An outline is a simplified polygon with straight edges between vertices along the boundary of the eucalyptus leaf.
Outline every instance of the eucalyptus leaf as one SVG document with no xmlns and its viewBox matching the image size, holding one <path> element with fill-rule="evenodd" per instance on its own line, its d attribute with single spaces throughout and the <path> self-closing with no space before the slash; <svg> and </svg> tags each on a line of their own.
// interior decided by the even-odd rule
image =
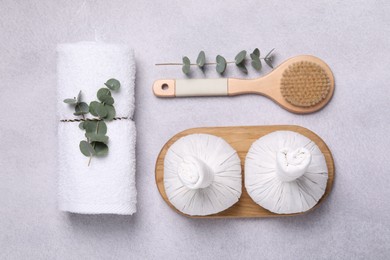
<svg viewBox="0 0 390 260">
<path fill-rule="evenodd" d="M 82 100 L 82 93 L 80 90 L 79 93 L 77 97 L 77 103 L 80 103 Z"/>
<path fill-rule="evenodd" d="M 105 135 L 107 132 L 107 127 L 106 123 L 102 120 L 101 121 L 97 121 L 96 133 L 99 135 Z"/>
<path fill-rule="evenodd" d="M 265 58 L 264 60 L 267 65 L 272 68 L 273 68 L 272 62 L 272 58 Z"/>
<path fill-rule="evenodd" d="M 104 105 L 102 103 L 98 103 L 100 104 L 95 108 L 95 110 L 97 114 L 100 118 L 103 118 L 107 116 L 108 112 Z"/>
<path fill-rule="evenodd" d="M 96 109 L 99 105 L 100 106 L 101 103 L 100 103 L 96 101 L 92 101 L 89 106 L 89 112 L 94 116 L 98 116 L 97 111 L 96 113 Z"/>
<path fill-rule="evenodd" d="M 79 127 L 81 130 L 85 130 L 84 125 L 85 122 L 81 122 L 80 124 L 79 122 Z"/>
<path fill-rule="evenodd" d="M 71 99 L 67 99 L 63 100 L 64 103 L 71 104 L 72 105 L 77 104 L 77 100 L 73 98 Z"/>
<path fill-rule="evenodd" d="M 117 79 L 111 78 L 113 79 L 109 79 L 105 84 L 109 89 L 113 90 L 117 90 L 119 89 L 121 85 L 119 81 Z"/>
<path fill-rule="evenodd" d="M 190 66 L 188 65 L 183 65 L 182 70 L 183 73 L 187 75 L 188 74 L 190 73 Z"/>
<path fill-rule="evenodd" d="M 247 52 L 244 50 L 240 52 L 236 55 L 235 60 L 236 65 L 239 65 L 240 64 L 245 60 Z"/>
<path fill-rule="evenodd" d="M 84 122 L 84 128 L 87 133 L 94 133 L 100 135 L 105 135 L 107 132 L 107 127 L 106 123 L 102 120 L 98 121 L 94 120 L 92 121 L 89 120 Z"/>
<path fill-rule="evenodd" d="M 253 54 L 260 58 L 260 51 L 257 47 L 256 49 L 254 49 L 253 53 L 251 54 Z"/>
<path fill-rule="evenodd" d="M 200 51 L 199 55 L 198 53 L 197 62 L 196 60 L 197 65 L 201 68 L 203 68 L 203 67 L 205 64 L 205 53 L 204 51 Z"/>
<path fill-rule="evenodd" d="M 104 118 L 108 121 L 114 120 L 112 119 L 115 118 L 116 114 L 115 108 L 113 106 L 109 105 L 105 105 L 105 107 L 107 111 L 107 116 Z"/>
<path fill-rule="evenodd" d="M 250 56 L 252 60 L 259 60 L 260 59 L 259 56 L 255 55 L 257 54 L 251 53 Z"/>
<path fill-rule="evenodd" d="M 191 63 L 189 58 L 186 56 L 185 55 L 182 59 L 184 65 L 190 65 L 190 63 Z"/>
<path fill-rule="evenodd" d="M 95 154 L 95 151 L 91 144 L 86 141 L 81 141 L 79 145 L 80 150 L 82 154 L 88 157 L 89 157 Z"/>
<path fill-rule="evenodd" d="M 88 120 L 84 122 L 84 128 L 87 133 L 92 133 L 96 132 L 97 126 L 97 122 L 99 121 L 92 120 Z"/>
<path fill-rule="evenodd" d="M 221 74 L 225 71 L 227 63 L 226 64 L 226 59 L 220 55 L 217 55 L 216 58 L 217 67 L 216 65 L 216 71 Z"/>
<path fill-rule="evenodd" d="M 252 66 L 255 70 L 260 71 L 262 67 L 262 64 L 260 59 L 253 59 L 251 63 Z"/>
<path fill-rule="evenodd" d="M 103 103 L 108 105 L 112 105 L 114 104 L 114 100 L 113 97 L 109 96 L 104 96 L 102 97 L 101 98 L 101 102 L 103 102 Z"/>
<path fill-rule="evenodd" d="M 182 62 L 183 60 L 183 65 L 182 69 L 183 73 L 187 75 L 188 73 L 189 75 L 190 69 L 190 62 L 189 58 L 185 56 L 184 58 L 183 56 Z"/>
<path fill-rule="evenodd" d="M 87 139 L 91 142 L 98 142 L 107 143 L 108 141 L 108 136 L 104 135 L 102 135 L 94 133 L 88 133 L 88 131 L 85 135 Z"/>
<path fill-rule="evenodd" d="M 103 104 L 96 101 L 92 101 L 94 102 L 91 102 L 89 107 L 89 111 L 92 115 L 97 116 L 101 118 L 103 118 L 107 115 L 107 111 L 104 105 Z"/>
<path fill-rule="evenodd" d="M 101 99 L 106 96 L 111 96 L 111 91 L 109 89 L 105 88 L 100 88 L 97 93 L 97 97 L 100 101 L 104 101 Z"/>
<path fill-rule="evenodd" d="M 77 104 L 76 107 L 76 112 L 82 111 L 80 112 L 85 112 L 86 115 L 89 111 L 89 107 L 88 104 L 84 102 L 81 102 Z"/>
<path fill-rule="evenodd" d="M 96 154 L 96 156 L 104 156 L 108 154 L 108 150 L 109 150 L 107 145 L 105 143 L 99 142 L 93 142 L 93 144 L 95 148 L 94 147 Z"/>
<path fill-rule="evenodd" d="M 86 102 L 83 102 L 76 104 L 75 109 L 75 111 L 74 115 L 79 116 L 77 115 L 82 115 L 90 113 L 89 112 L 89 108 L 88 104 L 84 103 Z"/>
<path fill-rule="evenodd" d="M 270 56 L 274 50 L 276 48 L 274 48 L 269 52 L 268 53 L 265 57 L 266 60 L 269 56 L 270 58 Z"/>
<path fill-rule="evenodd" d="M 236 64 L 239 69 L 246 74 L 248 73 L 248 71 L 244 63 L 239 63 L 241 64 Z"/>
<path fill-rule="evenodd" d="M 261 70 L 262 66 L 261 59 L 260 61 L 259 55 L 258 57 L 255 53 L 251 53 L 253 54 L 250 54 L 250 56 L 252 60 L 251 64 L 253 68 L 257 70 L 257 71 Z"/>
<path fill-rule="evenodd" d="M 83 102 L 79 103 L 77 103 L 75 109 L 75 113 L 72 114 L 76 116 L 84 115 L 89 113 L 89 108 L 87 103 Z"/>
</svg>

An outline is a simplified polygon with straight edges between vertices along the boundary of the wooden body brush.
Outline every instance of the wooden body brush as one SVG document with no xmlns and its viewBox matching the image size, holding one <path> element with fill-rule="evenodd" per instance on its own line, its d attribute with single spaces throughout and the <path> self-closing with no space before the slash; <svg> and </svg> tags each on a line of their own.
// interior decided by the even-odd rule
<svg viewBox="0 0 390 260">
<path fill-rule="evenodd" d="M 214 79 L 176 79 L 158 80 L 154 82 L 153 89 L 154 94 L 159 97 L 180 97 L 203 96 L 233 96 L 243 94 L 259 94 L 268 97 L 290 112 L 302 114 L 311 113 L 319 110 L 325 106 L 330 100 L 334 91 L 334 78 L 330 69 L 327 64 L 317 57 L 306 55 L 300 55 L 287 60 L 265 76 L 260 78 L 247 80 L 243 79 L 226 78 Z"/>
</svg>

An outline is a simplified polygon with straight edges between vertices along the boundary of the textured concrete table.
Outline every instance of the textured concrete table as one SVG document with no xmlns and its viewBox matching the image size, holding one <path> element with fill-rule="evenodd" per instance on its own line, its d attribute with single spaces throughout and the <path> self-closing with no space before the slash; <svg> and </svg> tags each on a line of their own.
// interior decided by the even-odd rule
<svg viewBox="0 0 390 260">
<path fill-rule="evenodd" d="M 390 257 L 390 163 L 388 151 L 390 144 L 388 132 L 390 125 L 390 1 L 159 1 L 25 1 L 1 0 L 0 5 L 0 112 L 0 259 L 212 259 L 327 259 L 384 259 Z M 162 201 L 154 182 L 154 163 L 161 147 L 173 134 L 188 128 L 201 126 L 266 125 L 270 124 L 298 124 L 313 130 L 327 142 L 335 157 L 336 177 L 333 191 L 323 205 L 310 214 L 293 218 L 194 220 L 179 216 Z M 138 211 L 135 216 L 86 216 L 62 213 L 57 210 L 56 193 L 56 126 L 55 109 L 56 61 L 55 47 L 57 43 L 95 39 L 123 43 L 134 46 L 137 58 L 136 98 L 137 102 L 136 121 L 138 127 L 137 164 Z M 210 59 L 219 53 L 231 59 L 242 49 L 251 50 L 257 46 L 264 52 L 276 47 L 276 64 L 296 54 L 313 54 L 325 60 L 335 72 L 336 91 L 330 104 L 320 112 L 304 116 L 288 113 L 269 100 L 259 96 L 243 96 L 231 98 L 209 98 L 168 100 L 155 98 L 151 91 L 152 82 L 158 78 L 183 77 L 180 67 L 154 67 L 155 62 L 180 61 L 183 54 L 195 59 L 199 50 L 204 50 Z M 229 65 L 226 76 L 245 77 L 235 68 Z M 270 71 L 266 68 L 260 74 L 250 69 L 248 77 L 257 77 Z M 211 67 L 206 72 L 206 77 L 218 77 Z M 195 68 L 193 77 L 203 77 Z"/>
</svg>

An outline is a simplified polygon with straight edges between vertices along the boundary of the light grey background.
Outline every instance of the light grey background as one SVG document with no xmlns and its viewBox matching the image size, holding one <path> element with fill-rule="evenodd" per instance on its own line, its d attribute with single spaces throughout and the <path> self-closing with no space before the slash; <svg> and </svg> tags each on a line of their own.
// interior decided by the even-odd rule
<svg viewBox="0 0 390 260">
<path fill-rule="evenodd" d="M 148 1 L 34 1 L 0 0 L 0 192 L 0 259 L 200 259 L 384 259 L 390 257 L 390 174 L 388 129 L 390 125 L 390 1 Z M 310 214 L 292 218 L 195 220 L 176 215 L 162 200 L 154 183 L 154 164 L 161 147 L 174 134 L 187 128 L 204 126 L 269 125 L 274 124 L 297 124 L 311 129 L 324 139 L 335 157 L 336 175 L 333 191 L 323 205 Z M 95 39 L 128 44 L 134 47 L 137 59 L 136 104 L 136 121 L 138 129 L 137 164 L 138 212 L 133 216 L 85 216 L 62 213 L 57 210 L 56 191 L 56 120 L 55 116 L 56 62 L 55 48 L 57 43 Z M 296 54 L 313 54 L 325 60 L 333 70 L 336 81 L 336 91 L 330 104 L 320 112 L 304 116 L 290 114 L 262 96 L 244 96 L 231 98 L 159 99 L 152 95 L 151 86 L 156 78 L 182 78 L 181 67 L 154 67 L 155 62 L 180 61 L 183 54 L 195 59 L 199 50 L 204 50 L 211 60 L 219 53 L 231 59 L 242 49 L 251 50 L 258 47 L 264 52 L 276 47 L 275 65 Z M 247 77 L 230 65 L 225 76 Z M 250 70 L 248 77 L 257 77 L 268 72 L 268 68 L 259 73 Z M 206 73 L 206 77 L 217 77 L 211 67 Z M 204 77 L 195 68 L 193 77 Z"/>
</svg>

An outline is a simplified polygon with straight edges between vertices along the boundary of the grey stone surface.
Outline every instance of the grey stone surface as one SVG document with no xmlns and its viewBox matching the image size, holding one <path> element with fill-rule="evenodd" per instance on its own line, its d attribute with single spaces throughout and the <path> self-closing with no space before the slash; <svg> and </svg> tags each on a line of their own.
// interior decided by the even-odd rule
<svg viewBox="0 0 390 260">
<path fill-rule="evenodd" d="M 390 125 L 390 75 L 389 71 L 390 49 L 390 1 L 125 1 L 28 1 L 0 0 L 0 7 L 0 204 L 0 259 L 385 259 L 390 257 L 390 163 L 388 151 L 390 144 L 388 132 Z M 191 127 L 241 125 L 269 125 L 274 124 L 297 124 L 313 130 L 324 139 L 335 157 L 336 177 L 333 191 L 321 207 L 307 215 L 289 218 L 196 220 L 185 218 L 175 213 L 162 201 L 154 182 L 154 163 L 161 147 L 175 133 Z M 137 61 L 136 102 L 136 121 L 138 129 L 137 162 L 138 212 L 133 216 L 86 216 L 62 213 L 57 210 L 56 135 L 55 99 L 56 91 L 56 58 L 55 47 L 57 43 L 96 39 L 129 44 L 135 49 Z M 296 54 L 313 54 L 325 60 L 333 70 L 336 81 L 336 91 L 330 104 L 320 112 L 304 116 L 288 113 L 266 98 L 254 95 L 229 98 L 158 99 L 150 92 L 153 81 L 159 78 L 182 78 L 181 67 L 154 67 L 155 62 L 180 61 L 183 54 L 195 59 L 199 50 L 204 50 L 210 59 L 219 53 L 232 59 L 239 50 L 256 48 L 266 51 L 276 47 L 276 64 Z M 226 76 L 245 77 L 235 68 L 229 65 Z M 206 72 L 206 77 L 218 77 L 211 67 Z M 251 70 L 247 77 L 258 77 L 258 73 Z M 203 77 L 196 69 L 192 77 Z"/>
</svg>

